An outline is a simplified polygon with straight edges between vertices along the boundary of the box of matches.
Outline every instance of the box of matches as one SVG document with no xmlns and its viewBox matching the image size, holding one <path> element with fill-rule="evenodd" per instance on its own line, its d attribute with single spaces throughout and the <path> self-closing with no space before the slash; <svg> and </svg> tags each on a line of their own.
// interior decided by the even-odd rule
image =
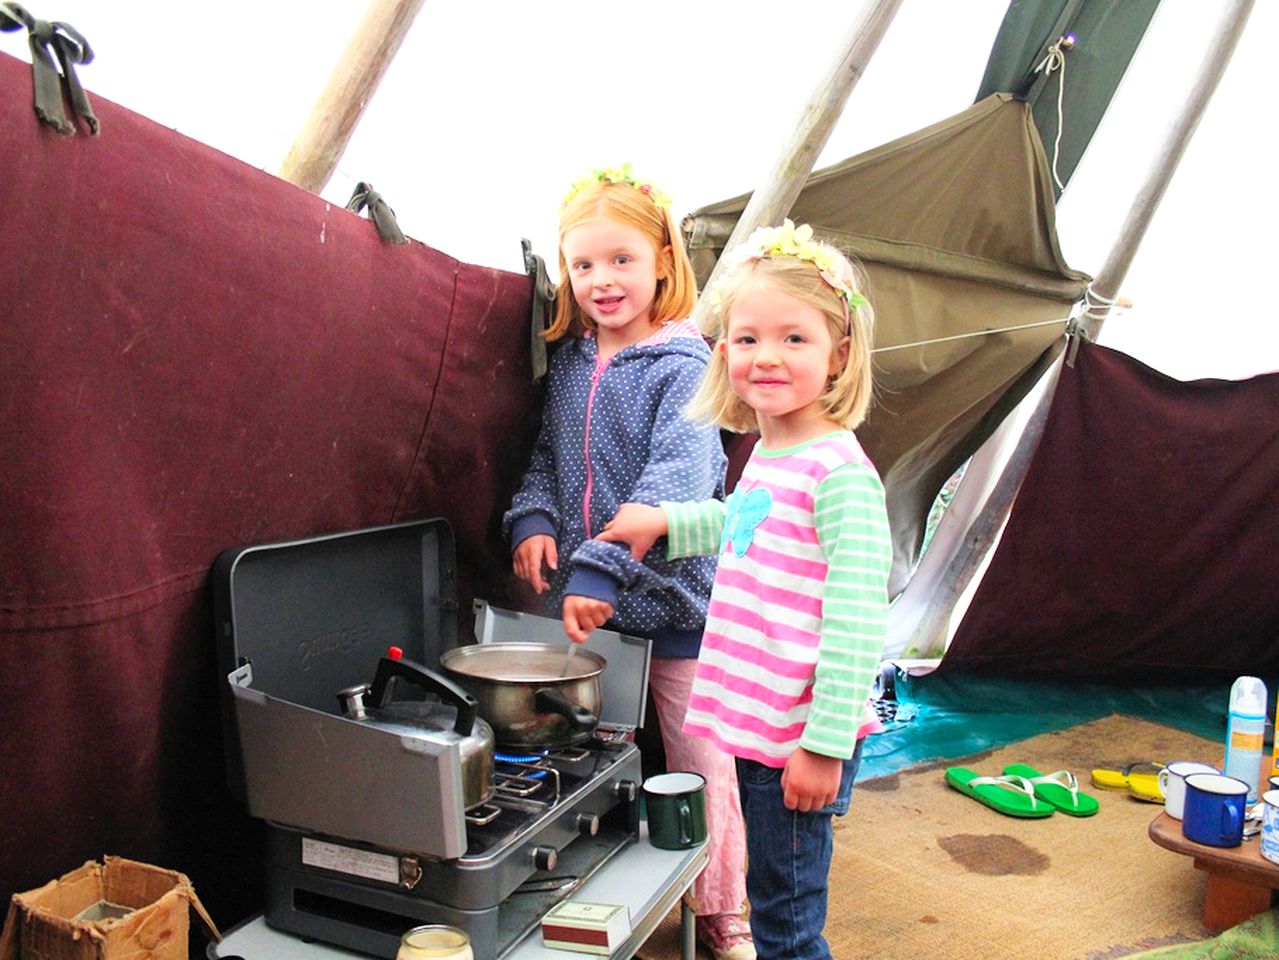
<svg viewBox="0 0 1279 960">
<path fill-rule="evenodd" d="M 631 929 L 629 910 L 625 905 L 594 903 L 569 899 L 561 902 L 545 915 L 541 924 L 543 945 L 550 948 L 609 956 L 629 936 Z"/>
</svg>

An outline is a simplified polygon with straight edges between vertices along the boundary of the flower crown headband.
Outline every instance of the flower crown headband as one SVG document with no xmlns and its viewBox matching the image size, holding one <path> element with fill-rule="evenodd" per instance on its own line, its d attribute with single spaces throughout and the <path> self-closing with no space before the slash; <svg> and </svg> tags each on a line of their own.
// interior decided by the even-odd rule
<svg viewBox="0 0 1279 960">
<path fill-rule="evenodd" d="M 768 258 L 789 257 L 814 264 L 822 280 L 838 294 L 842 304 L 847 333 L 851 333 L 851 310 L 868 304 L 867 299 L 856 290 L 854 273 L 849 261 L 830 245 L 814 240 L 812 227 L 806 223 L 797 227 L 790 219 L 785 219 L 780 226 L 756 228 L 744 241 L 725 254 L 724 272 L 707 294 L 711 307 L 720 310 L 728 283 L 735 272 L 747 263 Z"/>
<path fill-rule="evenodd" d="M 581 192 L 595 183 L 614 183 L 628 185 L 646 196 L 659 208 L 668 208 L 671 204 L 670 197 L 650 182 L 637 179 L 632 172 L 631 164 L 627 162 L 620 167 L 611 167 L 591 170 L 588 174 L 574 181 L 569 191 L 562 200 L 561 206 L 565 207 Z"/>
</svg>

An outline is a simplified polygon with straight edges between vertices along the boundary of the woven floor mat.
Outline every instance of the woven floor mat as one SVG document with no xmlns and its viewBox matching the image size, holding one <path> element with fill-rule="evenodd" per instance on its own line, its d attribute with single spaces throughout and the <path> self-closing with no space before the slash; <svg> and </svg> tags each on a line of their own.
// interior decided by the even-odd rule
<svg viewBox="0 0 1279 960">
<path fill-rule="evenodd" d="M 1220 764 L 1222 743 L 1130 717 L 1116 715 L 1018 742 L 998 750 L 926 764 L 856 785 L 851 813 L 837 822 L 826 935 L 837 960 L 918 960 L 977 960 L 1107 960 L 1159 946 L 1203 940 L 1211 935 L 1200 923 L 1206 878 L 1187 858 L 1158 847 L 1147 836 L 1148 825 L 1163 808 L 1090 786 L 1090 770 L 1096 767 L 1118 768 L 1131 761 L 1191 759 Z M 1081 789 L 1097 797 L 1102 809 L 1092 818 L 1058 815 L 1032 821 L 1004 816 L 947 786 L 942 775 L 947 766 L 966 766 L 980 774 L 998 774 L 1011 763 L 1025 763 L 1045 773 L 1065 769 L 1077 774 Z M 638 954 L 645 960 L 679 960 L 678 910 L 665 919 Z"/>
</svg>

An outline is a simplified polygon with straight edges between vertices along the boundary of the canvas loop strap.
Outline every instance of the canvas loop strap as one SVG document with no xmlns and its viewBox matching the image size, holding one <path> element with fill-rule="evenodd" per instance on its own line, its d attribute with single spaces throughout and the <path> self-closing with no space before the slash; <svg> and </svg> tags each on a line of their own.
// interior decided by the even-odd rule
<svg viewBox="0 0 1279 960">
<path fill-rule="evenodd" d="M 525 268 L 532 283 L 532 303 L 530 317 L 530 351 L 532 364 L 533 382 L 539 381 L 546 373 L 548 367 L 547 348 L 544 333 L 550 323 L 552 309 L 556 294 L 556 288 L 549 278 L 543 258 L 532 252 L 531 241 L 522 238 L 521 243 Z"/>
<path fill-rule="evenodd" d="M 379 193 L 368 182 L 360 182 L 356 186 L 351 198 L 346 205 L 346 209 L 358 213 L 367 208 L 380 236 L 385 242 L 397 244 L 408 244 L 408 239 L 400 229 L 394 212 Z"/>
<path fill-rule="evenodd" d="M 98 134 L 101 128 L 75 70 L 75 64 L 87 64 L 93 60 L 93 52 L 83 35 L 68 24 L 37 19 L 18 3 L 0 1 L 0 30 L 13 31 L 22 28 L 27 29 L 31 54 L 35 113 L 40 121 L 53 127 L 62 135 L 74 135 L 76 126 L 66 116 L 63 98 L 63 87 L 75 114 L 84 119 L 92 136 Z"/>
</svg>

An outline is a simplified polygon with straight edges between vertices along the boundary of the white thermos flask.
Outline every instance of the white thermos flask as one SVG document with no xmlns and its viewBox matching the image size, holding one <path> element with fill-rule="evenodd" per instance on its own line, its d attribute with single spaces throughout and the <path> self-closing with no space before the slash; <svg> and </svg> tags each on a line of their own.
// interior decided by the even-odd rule
<svg viewBox="0 0 1279 960">
<path fill-rule="evenodd" d="M 1228 725 L 1225 756 L 1224 773 L 1248 783 L 1248 804 L 1256 803 L 1260 793 L 1261 764 L 1264 742 L 1265 721 L 1267 706 L 1267 692 L 1264 683 L 1257 677 L 1241 676 L 1233 683 L 1230 694 Z"/>
</svg>

